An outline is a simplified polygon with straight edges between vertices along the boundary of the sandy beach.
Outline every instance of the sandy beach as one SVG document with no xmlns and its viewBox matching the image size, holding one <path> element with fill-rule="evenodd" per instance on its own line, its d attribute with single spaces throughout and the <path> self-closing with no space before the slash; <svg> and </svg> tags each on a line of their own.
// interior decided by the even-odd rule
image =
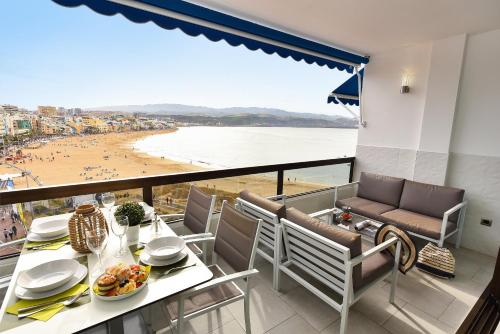
<svg viewBox="0 0 500 334">
<path fill-rule="evenodd" d="M 191 171 L 204 169 L 199 166 L 147 155 L 133 149 L 133 145 L 136 141 L 148 136 L 174 132 L 175 129 L 101 134 L 94 135 L 67 137 L 51 141 L 38 148 L 23 148 L 23 154 L 31 157 L 16 165 L 31 171 L 32 175 L 38 177 L 44 185 L 53 185 L 86 182 L 142 176 L 174 173 Z M 273 195 L 276 191 L 275 178 L 259 176 L 246 176 L 240 177 L 198 182 L 199 185 L 213 193 L 217 193 L 222 198 L 228 198 L 244 189 L 251 189 L 265 195 Z M 155 189 L 155 199 L 160 200 L 168 197 L 176 199 L 181 199 L 185 192 L 180 189 L 186 187 L 173 185 L 164 187 L 166 189 Z M 301 183 L 286 183 L 286 189 L 288 193 L 295 193 L 319 188 L 317 185 Z M 26 178 L 16 178 L 15 183 L 16 188 L 26 188 Z M 14 173 L 13 169 L 0 166 L 0 173 Z M 30 187 L 36 187 L 35 181 L 29 180 Z"/>
</svg>

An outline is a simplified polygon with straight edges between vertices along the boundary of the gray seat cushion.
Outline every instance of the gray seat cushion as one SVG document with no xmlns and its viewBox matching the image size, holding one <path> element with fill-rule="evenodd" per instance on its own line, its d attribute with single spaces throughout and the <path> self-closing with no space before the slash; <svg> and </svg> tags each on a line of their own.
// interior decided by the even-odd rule
<svg viewBox="0 0 500 334">
<path fill-rule="evenodd" d="M 339 208 L 343 206 L 347 206 L 351 207 L 352 211 L 357 214 L 380 221 L 384 221 L 384 217 L 380 214 L 396 209 L 396 207 L 382 203 L 377 202 L 363 198 L 359 197 L 352 197 L 336 201 L 335 206 Z"/>
<path fill-rule="evenodd" d="M 234 282 L 229 282 L 217 286 L 211 289 L 202 292 L 185 299 L 185 316 L 192 313 L 220 303 L 235 297 L 243 295 L 242 294 Z M 170 298 L 165 301 L 166 309 L 171 319 L 174 320 L 178 318 L 178 304 L 176 298 Z M 213 279 L 225 276 L 223 272 L 217 265 L 213 265 L 209 267 L 213 274 Z"/>
<path fill-rule="evenodd" d="M 361 283 L 355 286 L 354 285 L 354 290 L 359 289 L 371 283 L 389 272 L 393 269 L 394 263 L 394 258 L 387 252 L 383 251 L 365 259 L 362 262 Z M 363 244 L 362 248 L 363 252 L 367 251 L 371 248 Z"/>
<path fill-rule="evenodd" d="M 406 180 L 404 186 L 399 207 L 401 209 L 414 212 L 441 219 L 443 218 L 444 212 L 450 209 L 463 201 L 464 194 L 464 190 L 455 188 L 422 183 Z M 458 212 L 450 216 L 449 220 L 456 223 L 458 219 Z"/>
<path fill-rule="evenodd" d="M 363 198 L 396 207 L 398 208 L 405 179 L 399 178 L 362 172 L 359 180 L 357 196 Z"/>
<path fill-rule="evenodd" d="M 243 190 L 245 191 L 240 192 L 239 196 L 240 198 L 257 206 L 278 216 L 278 219 L 285 218 L 286 216 L 286 208 L 284 204 L 277 202 L 272 201 L 255 193 L 251 192 L 247 190 Z"/>
<path fill-rule="evenodd" d="M 381 214 L 385 218 L 387 223 L 392 224 L 403 230 L 416 233 L 422 235 L 435 239 L 439 239 L 441 229 L 442 219 L 437 218 L 401 209 L 397 209 Z M 446 229 L 446 235 L 456 229 L 457 225 L 452 222 L 448 222 Z"/>
</svg>

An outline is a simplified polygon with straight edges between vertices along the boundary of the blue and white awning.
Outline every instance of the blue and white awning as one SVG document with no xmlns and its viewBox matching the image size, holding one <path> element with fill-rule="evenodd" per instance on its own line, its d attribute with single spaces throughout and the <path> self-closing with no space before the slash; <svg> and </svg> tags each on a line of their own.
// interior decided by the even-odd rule
<svg viewBox="0 0 500 334">
<path fill-rule="evenodd" d="M 358 85 L 358 77 L 357 73 L 352 76 L 346 81 L 329 94 L 327 102 L 330 103 L 338 104 L 339 102 L 344 105 L 359 105 L 359 87 L 362 87 L 363 81 L 364 69 L 359 70 L 359 75 L 361 79 L 361 86 Z"/>
<path fill-rule="evenodd" d="M 243 45 L 251 50 L 261 50 L 268 54 L 276 53 L 283 58 L 291 57 L 297 61 L 303 60 L 310 64 L 315 63 L 319 65 L 346 71 L 352 73 L 355 66 L 368 63 L 368 57 L 352 53 L 287 33 L 198 5 L 180 0 L 52 0 L 58 4 L 68 7 L 86 6 L 98 13 L 109 16 L 121 14 L 132 22 L 140 23 L 153 22 L 160 27 L 168 30 L 179 29 L 191 36 L 203 35 L 210 40 L 215 42 L 222 40 L 233 46 Z"/>
</svg>

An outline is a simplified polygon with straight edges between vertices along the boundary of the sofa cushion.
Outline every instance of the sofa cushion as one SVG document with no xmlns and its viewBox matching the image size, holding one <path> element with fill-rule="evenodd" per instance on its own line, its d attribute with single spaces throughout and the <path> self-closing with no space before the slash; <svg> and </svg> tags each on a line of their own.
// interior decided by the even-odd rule
<svg viewBox="0 0 500 334">
<path fill-rule="evenodd" d="M 350 249 L 351 258 L 353 258 L 360 255 L 362 246 L 361 243 L 361 236 L 358 234 L 322 222 L 318 219 L 310 216 L 294 208 L 290 208 L 286 210 L 287 220 L 316 233 L 326 238 L 342 245 Z M 362 278 L 361 269 L 361 265 L 358 265 L 353 268 L 353 285 L 357 287 L 361 286 Z"/>
<path fill-rule="evenodd" d="M 406 180 L 403 190 L 400 203 L 399 208 L 429 216 L 442 219 L 445 212 L 463 201 L 464 194 L 464 190 L 455 188 L 428 184 Z M 449 220 L 456 223 L 458 219 L 458 211 L 449 217 Z"/>
<path fill-rule="evenodd" d="M 380 214 L 396 209 L 396 207 L 359 197 L 353 197 L 335 201 L 335 207 L 340 208 L 343 206 L 350 206 L 353 212 L 360 215 L 377 220 L 382 221 L 384 220 L 384 217 Z"/>
<path fill-rule="evenodd" d="M 240 198 L 257 206 L 278 216 L 278 219 L 285 218 L 286 216 L 286 208 L 284 204 L 277 202 L 272 201 L 255 193 L 251 192 L 247 190 L 243 190 L 245 191 L 240 192 L 239 196 Z"/>
<path fill-rule="evenodd" d="M 389 254 L 383 251 L 365 259 L 362 263 L 361 282 L 360 284 L 354 287 L 354 289 L 358 289 L 363 287 L 379 278 L 387 273 L 393 269 L 394 262 L 394 258 Z M 362 248 L 363 252 L 367 251 L 371 248 L 364 244 L 363 244 Z"/>
<path fill-rule="evenodd" d="M 382 216 L 386 218 L 387 223 L 392 224 L 406 231 L 417 233 L 434 239 L 439 239 L 440 235 L 442 219 L 432 217 L 401 209 L 397 209 L 382 214 Z M 446 229 L 446 235 L 456 229 L 456 224 L 452 222 L 448 222 Z"/>
<path fill-rule="evenodd" d="M 398 208 L 405 179 L 393 177 L 362 172 L 359 180 L 357 196 L 363 198 L 393 206 Z"/>
</svg>

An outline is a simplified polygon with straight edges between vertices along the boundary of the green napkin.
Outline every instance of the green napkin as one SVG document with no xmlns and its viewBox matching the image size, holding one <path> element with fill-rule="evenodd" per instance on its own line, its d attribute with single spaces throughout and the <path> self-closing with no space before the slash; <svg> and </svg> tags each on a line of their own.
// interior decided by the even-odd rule
<svg viewBox="0 0 500 334">
<path fill-rule="evenodd" d="M 19 309 L 32 306 L 41 304 L 47 302 L 54 302 L 59 299 L 76 295 L 85 291 L 90 287 L 86 284 L 81 283 L 77 285 L 70 289 L 66 291 L 53 296 L 41 299 L 35 300 L 20 300 L 14 304 L 7 307 L 6 312 L 17 315 Z M 58 303 L 48 309 L 38 312 L 28 317 L 34 319 L 43 321 L 47 321 L 65 307 L 60 303 Z"/>
<path fill-rule="evenodd" d="M 49 250 L 56 250 L 64 246 L 65 244 L 69 239 L 69 235 L 64 237 L 49 241 L 34 242 L 30 241 L 26 242 L 25 247 L 28 248 L 35 247 L 41 245 L 47 244 L 49 245 L 40 248 L 40 249 Z"/>
</svg>

